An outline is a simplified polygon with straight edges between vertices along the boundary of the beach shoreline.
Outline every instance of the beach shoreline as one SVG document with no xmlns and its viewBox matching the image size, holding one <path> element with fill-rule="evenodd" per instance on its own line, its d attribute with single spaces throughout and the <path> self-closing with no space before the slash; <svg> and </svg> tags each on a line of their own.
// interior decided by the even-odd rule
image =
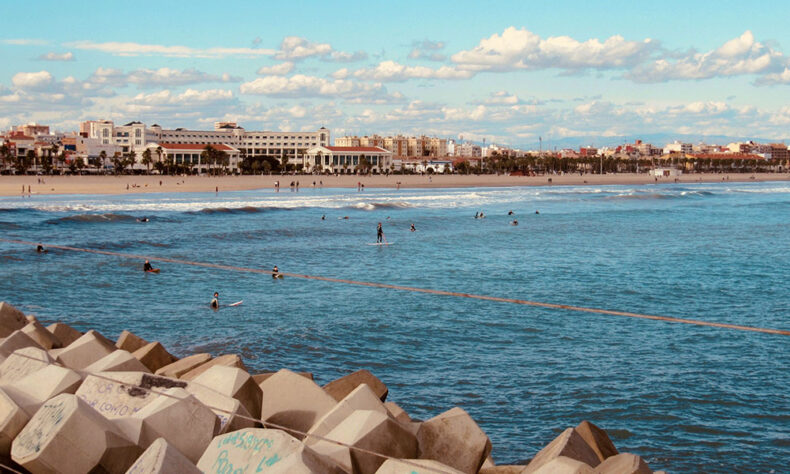
<svg viewBox="0 0 790 474">
<path fill-rule="evenodd" d="M 33 194 L 38 195 L 101 194 L 115 195 L 145 193 L 198 192 L 219 192 L 264 189 L 273 189 L 278 181 L 281 191 L 289 190 L 291 182 L 298 183 L 300 189 L 319 188 L 357 188 L 360 183 L 366 188 L 446 188 L 487 187 L 617 185 L 641 185 L 679 183 L 749 182 L 790 181 L 790 173 L 706 173 L 682 175 L 678 178 L 655 178 L 643 173 L 621 173 L 617 174 L 563 174 L 534 176 L 486 175 L 379 175 L 367 176 L 345 175 L 252 175 L 211 177 L 199 176 L 124 175 L 116 176 L 0 176 L 0 196 L 6 197 Z"/>
</svg>

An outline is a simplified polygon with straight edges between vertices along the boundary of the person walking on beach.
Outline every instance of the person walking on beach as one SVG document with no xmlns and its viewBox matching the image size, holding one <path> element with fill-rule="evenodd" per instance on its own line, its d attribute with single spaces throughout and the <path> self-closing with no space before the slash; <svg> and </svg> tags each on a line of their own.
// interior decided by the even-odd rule
<svg viewBox="0 0 790 474">
<path fill-rule="evenodd" d="M 383 233 L 382 224 L 380 221 L 377 226 L 377 243 L 382 243 L 383 239 Z"/>
<path fill-rule="evenodd" d="M 218 297 L 219 298 L 218 292 L 216 292 L 215 291 L 214 296 L 210 303 L 211 308 L 216 309 L 220 308 L 219 307 Z"/>
</svg>

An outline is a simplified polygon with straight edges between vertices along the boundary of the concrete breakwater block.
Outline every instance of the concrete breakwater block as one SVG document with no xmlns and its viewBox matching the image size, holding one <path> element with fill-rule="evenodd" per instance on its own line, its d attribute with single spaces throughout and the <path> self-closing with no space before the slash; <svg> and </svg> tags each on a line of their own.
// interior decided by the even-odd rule
<svg viewBox="0 0 790 474">
<path fill-rule="evenodd" d="M 590 466 L 580 461 L 575 460 L 565 456 L 559 456 L 544 464 L 535 471 L 535 474 L 592 474 L 593 470 Z M 614 472 L 609 474 L 615 474 Z"/>
<path fill-rule="evenodd" d="M 317 453 L 332 459 L 348 472 L 359 473 L 375 473 L 386 459 L 381 456 L 372 454 L 352 448 L 358 448 L 396 458 L 409 459 L 417 457 L 417 441 L 414 435 L 387 414 L 371 410 L 357 410 L 349 416 L 339 425 L 328 433 L 326 437 L 341 444 L 325 441 L 320 441 L 311 446 Z"/>
<path fill-rule="evenodd" d="M 4 384 L 0 386 L 14 401 L 18 406 L 31 416 L 48 400 L 61 394 L 73 394 L 82 382 L 81 376 L 75 371 L 55 365 L 49 365 L 10 384 Z"/>
<path fill-rule="evenodd" d="M 612 456 L 617 455 L 618 451 L 608 436 L 606 432 L 597 426 L 587 421 L 582 421 L 575 429 L 579 435 L 583 438 L 596 454 L 598 458 L 601 462 Z"/>
<path fill-rule="evenodd" d="M 594 469 L 593 473 L 600 474 L 653 474 L 653 472 L 640 456 L 629 453 L 622 453 L 608 458 Z"/>
<path fill-rule="evenodd" d="M 407 412 L 394 402 L 385 402 L 384 405 L 392 417 L 398 421 L 405 424 L 409 423 L 412 421 L 410 417 Z"/>
<path fill-rule="evenodd" d="M 146 448 L 160 437 L 165 439 L 192 462 L 196 462 L 219 430 L 220 421 L 213 412 L 192 395 L 182 388 L 169 388 L 162 391 L 162 394 L 129 417 L 117 419 L 115 423 L 124 434 L 142 448 Z"/>
<path fill-rule="evenodd" d="M 325 391 L 338 402 L 344 398 L 361 384 L 367 384 L 370 389 L 379 397 L 383 403 L 386 399 L 389 390 L 383 382 L 366 369 L 362 369 L 330 382 L 323 387 Z"/>
<path fill-rule="evenodd" d="M 208 361 L 183 374 L 180 378 L 187 381 L 192 380 L 213 366 L 220 366 L 235 367 L 247 371 L 247 369 L 243 363 L 241 357 L 235 354 L 225 354 Z"/>
<path fill-rule="evenodd" d="M 155 371 L 155 375 L 162 375 L 168 377 L 179 378 L 184 374 L 201 365 L 211 360 L 212 356 L 206 352 L 189 356 L 162 367 Z"/>
<path fill-rule="evenodd" d="M 260 387 L 255 383 L 250 374 L 243 370 L 235 367 L 219 366 L 213 366 L 190 381 L 190 385 L 195 384 L 199 384 L 207 387 L 229 397 L 237 399 L 255 419 L 259 418 L 262 398 L 262 392 Z"/>
<path fill-rule="evenodd" d="M 60 340 L 37 321 L 30 322 L 20 330 L 26 334 L 39 344 L 43 348 L 48 350 L 51 349 L 61 348 L 63 346 Z"/>
<path fill-rule="evenodd" d="M 388 458 L 374 474 L 462 474 L 462 472 L 451 467 L 434 460 L 420 459 L 405 459 L 397 460 Z"/>
<path fill-rule="evenodd" d="M 46 327 L 47 330 L 56 337 L 62 343 L 62 347 L 66 347 L 83 335 L 83 334 L 67 324 L 59 322 L 56 322 Z"/>
<path fill-rule="evenodd" d="M 536 454 L 523 473 L 528 474 L 537 471 L 540 467 L 557 457 L 564 456 L 574 460 L 579 461 L 592 467 L 596 466 L 601 463 L 597 455 L 577 431 L 573 428 L 568 428 L 561 434 Z"/>
<path fill-rule="evenodd" d="M 167 351 L 161 343 L 157 342 L 152 342 L 131 353 L 135 357 L 153 373 L 153 372 L 176 361 L 178 359 Z"/>
<path fill-rule="evenodd" d="M 14 440 L 11 449 L 11 456 L 13 460 L 34 473 L 45 472 L 74 473 L 98 472 L 123 473 L 129 468 L 141 453 L 141 449 L 122 436 L 109 421 L 76 396 L 71 394 L 62 394 L 46 402 L 35 414 Z"/>
<path fill-rule="evenodd" d="M 286 369 L 282 369 L 259 385 L 262 391 L 261 419 L 265 422 L 270 422 L 282 427 L 305 433 L 311 428 L 313 424 L 335 406 L 337 402 L 320 387 L 312 381 Z M 304 435 L 293 432 L 293 436 L 302 439 Z"/>
<path fill-rule="evenodd" d="M 95 374 L 88 375 L 77 390 L 75 394 L 108 419 L 114 419 L 131 416 L 159 397 L 159 392 L 172 387 L 185 387 L 186 383 L 179 380 L 156 376 L 143 372 L 103 372 Z"/>
<path fill-rule="evenodd" d="M 362 384 L 340 401 L 329 411 L 315 423 L 309 431 L 304 441 L 306 445 L 310 446 L 320 441 L 320 437 L 324 437 L 354 412 L 358 410 L 371 410 L 386 414 L 389 412 L 376 394 L 366 384 Z"/>
<path fill-rule="evenodd" d="M 200 474 L 201 472 L 195 465 L 174 447 L 168 443 L 164 438 L 158 438 L 142 454 L 126 472 L 126 474 Z"/>
<path fill-rule="evenodd" d="M 295 438 L 281 430 L 257 428 L 241 430 L 215 437 L 196 464 L 202 472 L 243 473 L 265 472 L 273 474 L 299 474 L 318 473 L 339 474 L 345 472 L 332 461 L 321 456 Z"/>
<path fill-rule="evenodd" d="M 252 375 L 254 382 L 259 385 L 277 372 L 264 372 L 262 373 Z M 294 372 L 308 379 L 314 381 L 313 373 L 309 372 Z"/>
<path fill-rule="evenodd" d="M 42 349 L 33 347 L 26 347 L 15 351 L 4 360 L 0 365 L 0 384 L 8 384 L 19 380 L 32 373 L 42 369 L 50 364 L 54 363 L 54 359 L 50 356 L 48 352 Z"/>
<path fill-rule="evenodd" d="M 123 330 L 116 341 L 115 345 L 118 349 L 125 350 L 132 353 L 150 343 L 142 338 L 127 330 Z"/>
<path fill-rule="evenodd" d="M 86 372 L 93 373 L 113 371 L 126 372 L 137 372 L 150 373 L 150 370 L 134 356 L 126 350 L 116 350 L 88 366 L 84 369 Z"/>
<path fill-rule="evenodd" d="M 4 361 L 8 357 L 16 350 L 28 347 L 38 348 L 41 349 L 41 346 L 26 334 L 20 330 L 16 330 L 3 339 L 0 343 L 0 361 Z"/>
<path fill-rule="evenodd" d="M 16 330 L 20 330 L 29 323 L 23 312 L 6 302 L 0 302 L 0 337 L 7 337 Z"/>
<path fill-rule="evenodd" d="M 524 465 L 501 465 L 497 466 L 484 466 L 479 472 L 479 474 L 520 474 L 524 471 L 525 467 Z"/>
<path fill-rule="evenodd" d="M 461 471 L 470 474 L 476 474 L 491 451 L 492 445 L 488 437 L 465 410 L 455 407 L 441 414 L 422 423 L 417 434 L 417 438 L 419 445 L 419 458 L 436 460 Z"/>
<path fill-rule="evenodd" d="M 60 363 L 69 368 L 76 370 L 83 370 L 88 366 L 109 354 L 117 349 L 114 344 L 98 332 L 94 330 L 90 330 L 66 347 L 61 349 L 55 349 L 50 352 L 56 359 Z"/>
<path fill-rule="evenodd" d="M 27 423 L 31 417 L 23 410 L 2 390 L 0 390 L 0 456 L 7 456 L 10 454 L 11 444 L 14 439 Z"/>
<path fill-rule="evenodd" d="M 206 406 L 213 411 L 220 421 L 220 428 L 217 434 L 222 434 L 229 432 L 247 428 L 254 428 L 257 424 L 249 413 L 239 400 L 230 397 L 215 391 L 203 385 L 197 384 L 193 382 L 189 382 L 185 388 L 190 393 Z"/>
</svg>

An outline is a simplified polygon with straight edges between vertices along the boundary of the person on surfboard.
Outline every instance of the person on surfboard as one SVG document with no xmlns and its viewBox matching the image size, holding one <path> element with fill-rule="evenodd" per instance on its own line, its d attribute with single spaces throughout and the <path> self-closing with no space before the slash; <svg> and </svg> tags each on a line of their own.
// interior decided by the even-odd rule
<svg viewBox="0 0 790 474">
<path fill-rule="evenodd" d="M 272 277 L 274 278 L 278 278 L 279 276 L 280 278 L 278 266 L 277 268 L 276 264 L 273 268 L 272 273 Z"/>
<path fill-rule="evenodd" d="M 382 224 L 380 221 L 377 226 L 377 243 L 382 243 L 383 237 L 383 233 Z"/>
<path fill-rule="evenodd" d="M 149 260 L 145 260 L 144 266 L 143 270 L 146 272 L 150 272 L 154 271 L 154 269 L 150 263 Z"/>
<path fill-rule="evenodd" d="M 215 292 L 214 295 L 213 299 L 211 300 L 210 305 L 212 309 L 218 309 L 219 307 L 218 296 L 219 298 L 218 292 Z"/>
</svg>

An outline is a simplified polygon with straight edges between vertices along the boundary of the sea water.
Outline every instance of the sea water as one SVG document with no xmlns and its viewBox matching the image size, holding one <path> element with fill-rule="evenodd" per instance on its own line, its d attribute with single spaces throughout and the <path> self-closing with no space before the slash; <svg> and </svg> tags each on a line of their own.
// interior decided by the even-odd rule
<svg viewBox="0 0 790 474">
<path fill-rule="evenodd" d="M 790 457 L 790 338 L 781 336 L 300 279 L 158 262 L 160 257 L 287 272 L 790 330 L 790 182 L 617 186 L 364 190 L 306 188 L 212 193 L 8 197 L 0 199 L 0 236 L 7 238 L 149 256 L 162 274 L 142 273 L 143 260 L 58 250 L 39 255 L 30 247 L 0 242 L 0 297 L 45 321 L 64 321 L 82 330 L 93 328 L 114 339 L 123 328 L 166 345 L 175 355 L 239 353 L 252 372 L 289 369 L 313 372 L 319 384 L 365 367 L 388 384 L 390 397 L 417 419 L 427 419 L 457 405 L 467 410 L 492 439 L 497 464 L 527 460 L 567 427 L 588 419 L 606 430 L 620 450 L 641 454 L 652 467 L 678 472 L 785 471 Z M 223 304 L 244 300 L 241 306 L 212 311 L 207 304 L 216 290 Z M 377 222 L 381 221 L 388 246 L 374 246 Z"/>
</svg>

